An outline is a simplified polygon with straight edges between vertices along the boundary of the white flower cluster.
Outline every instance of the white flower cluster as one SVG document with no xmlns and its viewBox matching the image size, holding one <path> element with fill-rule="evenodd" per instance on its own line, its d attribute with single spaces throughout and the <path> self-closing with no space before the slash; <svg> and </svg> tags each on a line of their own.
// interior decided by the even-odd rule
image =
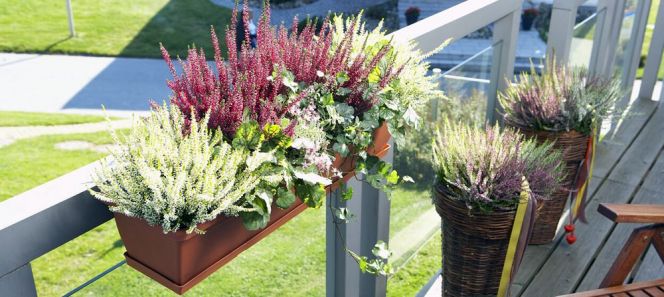
<svg viewBox="0 0 664 297">
<path fill-rule="evenodd" d="M 169 108 L 165 106 L 157 109 L 148 118 L 135 118 L 129 134 L 121 138 L 113 132 L 114 140 L 120 145 L 112 151 L 111 161 L 103 164 L 92 178 L 99 190 L 90 190 L 95 197 L 110 204 L 111 211 L 122 213 L 129 216 L 145 219 L 150 225 L 160 225 L 165 233 L 178 230 L 197 231 L 197 224 L 214 219 L 220 214 L 236 215 L 243 208 L 239 206 L 242 198 L 251 193 L 262 180 L 262 164 L 272 162 L 275 158 L 264 153 L 251 153 L 244 149 L 237 149 L 221 140 L 221 133 L 210 133 L 207 126 L 208 118 L 186 125 L 185 119 L 176 107 Z"/>
</svg>

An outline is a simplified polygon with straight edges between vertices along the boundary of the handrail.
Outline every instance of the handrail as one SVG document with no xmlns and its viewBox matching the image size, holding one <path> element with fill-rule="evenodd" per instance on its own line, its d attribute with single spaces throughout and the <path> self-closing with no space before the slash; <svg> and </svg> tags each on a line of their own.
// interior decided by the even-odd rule
<svg viewBox="0 0 664 297">
<path fill-rule="evenodd" d="M 111 219 L 112 215 L 106 206 L 91 196 L 88 191 L 88 187 L 91 175 L 100 163 L 97 161 L 69 173 L 7 200 L 0 204 L 0 246 L 0 278 L 46 253 Z"/>
<path fill-rule="evenodd" d="M 402 28 L 394 33 L 395 40 L 404 41 L 414 41 L 418 43 L 420 49 L 424 52 L 429 52 L 436 49 L 442 42 L 448 39 L 458 39 L 494 22 L 515 11 L 520 11 L 522 0 L 468 0 L 432 16 L 419 21 L 409 26 Z"/>
</svg>

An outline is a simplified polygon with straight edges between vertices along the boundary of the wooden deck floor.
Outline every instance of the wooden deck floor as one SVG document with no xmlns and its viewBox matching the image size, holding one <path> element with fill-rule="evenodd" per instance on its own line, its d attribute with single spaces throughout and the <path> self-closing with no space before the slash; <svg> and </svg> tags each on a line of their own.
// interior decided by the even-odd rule
<svg viewBox="0 0 664 297">
<path fill-rule="evenodd" d="M 598 146 L 596 161 L 590 188 L 589 204 L 585 211 L 589 224 L 577 223 L 576 228 L 577 243 L 570 245 L 565 241 L 561 225 L 555 240 L 551 244 L 528 247 L 518 274 L 512 286 L 512 296 L 545 297 L 598 288 L 600 283 L 636 224 L 626 224 L 616 225 L 597 212 L 597 205 L 602 202 L 619 203 L 653 203 L 664 204 L 664 107 L 658 108 L 659 103 L 646 100 L 633 100 L 621 103 L 622 109 L 630 115 L 619 122 L 613 123 Z M 664 277 L 664 265 L 654 250 L 650 249 L 631 277 L 632 282 Z M 432 280 L 425 290 L 420 292 L 419 296 L 440 296 L 440 275 L 436 280 Z"/>
<path fill-rule="evenodd" d="M 615 224 L 598 213 L 597 208 L 598 204 L 603 202 L 616 203 L 651 203 L 664 204 L 664 107 L 658 108 L 659 103 L 646 100 L 634 100 L 622 104 L 628 116 L 620 122 L 612 123 L 611 127 L 598 146 L 596 161 L 590 188 L 590 198 L 586 213 L 589 224 L 577 223 L 576 228 L 577 243 L 570 245 L 563 238 L 564 232 L 559 232 L 553 243 L 539 246 L 529 246 L 512 289 L 513 296 L 541 297 L 552 296 L 597 288 L 636 224 Z M 651 248 L 641 263 L 632 274 L 632 282 L 664 277 L 664 264 Z"/>
</svg>

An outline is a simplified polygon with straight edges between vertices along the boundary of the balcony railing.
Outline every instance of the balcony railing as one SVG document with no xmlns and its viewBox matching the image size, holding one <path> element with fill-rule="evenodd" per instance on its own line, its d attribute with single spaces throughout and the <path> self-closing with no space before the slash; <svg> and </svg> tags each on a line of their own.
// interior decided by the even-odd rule
<svg viewBox="0 0 664 297">
<path fill-rule="evenodd" d="M 91 174 L 99 163 L 93 163 L 12 198 L 0 204 L 0 291 L 2 296 L 35 296 L 36 292 L 30 262 L 69 241 L 108 221 L 112 216 L 107 207 L 91 197 L 87 190 Z M 396 41 L 414 41 L 423 52 L 431 51 L 448 39 L 458 39 L 488 25 L 493 24 L 492 47 L 472 57 L 485 59 L 488 75 L 477 77 L 466 76 L 456 67 L 445 73 L 443 78 L 481 84 L 487 96 L 486 118 L 490 123 L 497 120 L 497 94 L 508 86 L 514 75 L 514 64 L 522 4 L 522 0 L 469 0 L 393 33 Z M 347 205 L 334 207 L 347 207 L 359 217 L 342 228 L 347 247 L 367 255 L 377 240 L 389 241 L 390 202 L 378 191 L 353 179 L 355 199 L 350 200 Z M 335 233 L 332 218 L 327 217 L 326 292 L 328 296 L 386 296 L 386 278 L 361 274 L 353 260 L 345 253 L 344 244 Z M 623 16 L 624 0 L 598 0 L 597 13 L 593 18 L 596 24 L 589 65 L 592 72 L 602 76 L 612 76 Z M 570 59 L 576 13 L 583 0 L 554 0 L 547 51 L 563 63 Z M 647 15 L 652 0 L 639 0 L 635 15 L 629 45 L 624 54 L 624 69 L 620 74 L 627 89 L 631 87 L 639 60 Z M 659 57 L 653 56 L 647 59 L 640 97 L 651 99 L 664 45 L 664 5 L 660 5 L 658 19 L 650 49 L 650 53 L 660 53 Z"/>
</svg>

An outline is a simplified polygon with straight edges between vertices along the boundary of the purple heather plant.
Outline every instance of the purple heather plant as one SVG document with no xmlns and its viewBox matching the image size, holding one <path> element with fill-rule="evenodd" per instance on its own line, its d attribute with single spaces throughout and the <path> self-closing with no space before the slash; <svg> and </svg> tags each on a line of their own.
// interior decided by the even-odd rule
<svg viewBox="0 0 664 297">
<path fill-rule="evenodd" d="M 539 200 L 547 199 L 548 195 L 559 186 L 562 176 L 562 171 L 560 153 L 552 149 L 552 144 L 537 145 L 533 140 L 528 140 L 514 130 L 508 129 L 501 132 L 498 126 L 485 129 L 454 124 L 447 121 L 434 142 L 434 162 L 436 169 L 438 185 L 450 196 L 466 203 L 469 208 L 484 211 L 490 211 L 502 209 L 512 209 L 517 205 L 523 176 L 530 182 L 531 196 Z"/>
<path fill-rule="evenodd" d="M 556 65 L 555 60 L 547 61 L 549 70 L 539 76 L 533 68 L 530 74 L 525 73 L 520 76 L 520 83 L 512 86 L 501 95 L 500 102 L 505 112 L 504 116 L 505 124 L 525 130 L 546 131 L 567 131 L 574 130 L 589 136 L 603 119 L 610 115 L 616 102 L 624 95 L 618 79 L 607 80 L 591 76 L 586 69 Z"/>
</svg>

